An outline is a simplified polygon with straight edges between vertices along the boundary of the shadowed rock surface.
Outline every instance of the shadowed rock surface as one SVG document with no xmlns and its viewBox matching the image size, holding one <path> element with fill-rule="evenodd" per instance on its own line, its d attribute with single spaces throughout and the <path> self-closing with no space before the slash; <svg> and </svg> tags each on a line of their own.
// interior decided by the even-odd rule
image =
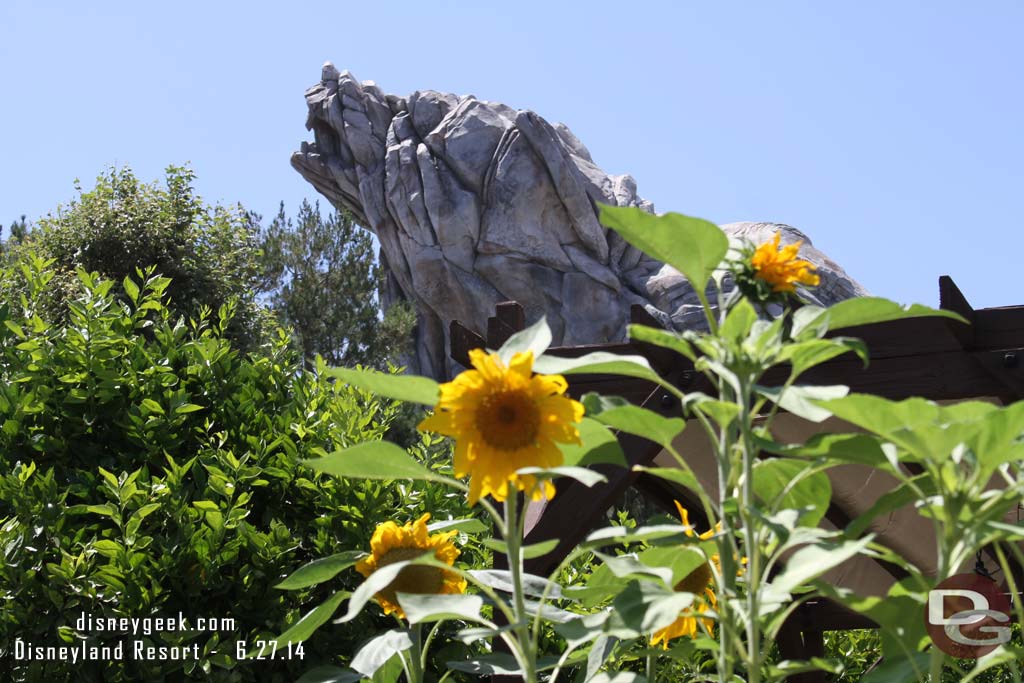
<svg viewBox="0 0 1024 683">
<path fill-rule="evenodd" d="M 557 346 L 625 340 L 631 304 L 640 304 L 665 325 L 680 329 L 702 322 L 696 293 L 676 270 L 640 252 L 598 222 L 597 203 L 638 207 L 653 213 L 653 205 L 638 195 L 635 180 L 627 175 L 610 176 L 595 164 L 585 146 L 563 124 L 551 124 L 534 112 L 427 89 L 404 98 L 385 94 L 372 81 L 359 81 L 329 63 L 324 66 L 320 83 L 307 90 L 308 121 L 316 139 L 292 155 L 292 165 L 337 208 L 349 211 L 359 224 L 375 232 L 381 244 L 381 260 L 389 275 L 382 297 L 384 306 L 401 299 L 413 302 L 418 315 L 416 354 L 409 369 L 442 380 L 452 372 L 447 347 L 448 324 L 455 319 L 483 334 L 496 303 L 513 299 L 524 305 L 529 323 L 546 314 Z M 801 256 L 817 265 L 822 284 L 806 298 L 824 305 L 867 292 L 796 229 L 782 224 L 745 222 L 721 226 L 731 236 L 762 243 L 781 230 L 783 244 L 804 239 Z"/>
</svg>

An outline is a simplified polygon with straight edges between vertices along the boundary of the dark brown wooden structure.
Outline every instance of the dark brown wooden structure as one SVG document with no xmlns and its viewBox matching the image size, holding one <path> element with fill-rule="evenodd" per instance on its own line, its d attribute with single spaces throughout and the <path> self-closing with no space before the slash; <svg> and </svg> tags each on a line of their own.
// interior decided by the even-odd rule
<svg viewBox="0 0 1024 683">
<path fill-rule="evenodd" d="M 896 400 L 917 396 L 939 401 L 985 398 L 1007 404 L 1024 398 L 1024 305 L 974 310 L 950 277 L 939 278 L 940 308 L 956 312 L 972 323 L 967 325 L 939 317 L 917 318 L 844 329 L 841 334 L 865 340 L 872 358 L 867 368 L 850 353 L 810 370 L 801 377 L 804 384 L 846 384 L 852 391 L 870 393 Z M 549 503 L 527 536 L 527 544 L 554 538 L 561 539 L 555 551 L 527 562 L 530 573 L 545 575 L 594 527 L 630 486 L 636 486 L 674 515 L 671 499 L 686 496 L 660 480 L 632 471 L 632 465 L 650 465 L 662 447 L 637 436 L 620 434 L 620 442 L 630 468 L 600 467 L 609 481 L 589 489 L 571 481 L 560 482 L 558 496 Z M 824 599 L 801 606 L 788 621 L 777 641 L 784 657 L 800 660 L 823 655 L 823 631 L 875 627 L 874 622 Z M 673 352 L 638 342 L 551 348 L 550 354 L 573 357 L 596 351 L 644 355 L 656 371 L 683 391 L 714 391 L 688 361 Z M 570 393 L 576 398 L 590 391 L 621 396 L 640 406 L 671 416 L 680 415 L 676 399 L 648 381 L 621 377 L 570 375 Z M 496 348 L 527 324 L 522 307 L 513 301 L 499 304 L 483 336 L 456 321 L 450 325 L 450 357 L 467 368 L 470 348 Z M 850 521 L 841 508 L 832 504 L 825 519 L 840 529 Z M 635 305 L 632 314 L 634 323 L 658 326 L 642 308 Z M 782 384 L 789 372 L 782 367 L 767 375 L 764 384 Z M 824 680 L 824 673 L 793 676 L 800 683 Z M 896 568 L 887 567 L 895 580 L 903 577 Z"/>
</svg>

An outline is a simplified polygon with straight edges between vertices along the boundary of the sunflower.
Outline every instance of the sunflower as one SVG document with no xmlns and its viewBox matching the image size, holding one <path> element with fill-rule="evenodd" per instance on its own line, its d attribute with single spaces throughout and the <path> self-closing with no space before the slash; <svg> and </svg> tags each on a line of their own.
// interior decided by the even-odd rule
<svg viewBox="0 0 1024 683">
<path fill-rule="evenodd" d="M 469 504 L 474 506 L 481 497 L 490 495 L 498 502 L 506 500 L 509 484 L 531 496 L 533 500 L 553 497 L 556 490 L 549 480 L 540 482 L 533 475 L 516 475 L 517 470 L 527 467 L 551 468 L 563 464 L 563 456 L 555 442 L 580 444 L 579 432 L 575 426 L 582 418 L 584 411 L 582 404 L 565 396 L 567 381 L 561 375 L 532 375 L 533 352 L 516 352 L 507 368 L 497 354 L 476 349 L 469 352 L 473 369 L 462 372 L 451 382 L 440 385 L 440 400 L 433 414 L 418 425 L 419 429 L 433 431 L 455 438 L 454 470 L 457 477 L 470 476 Z"/>
<path fill-rule="evenodd" d="M 819 276 L 811 271 L 816 269 L 814 265 L 808 261 L 796 258 L 803 241 L 799 241 L 781 248 L 780 247 L 781 232 L 776 232 L 772 241 L 764 243 L 757 247 L 750 259 L 750 264 L 754 271 L 754 276 L 771 286 L 772 292 L 777 293 L 786 292 L 790 293 L 795 292 L 795 284 L 815 286 L 820 282 Z"/>
<path fill-rule="evenodd" d="M 712 562 L 721 573 L 720 557 L 716 554 L 711 557 L 710 562 L 706 562 L 694 569 L 674 587 L 675 591 L 693 593 L 695 597 L 694 603 L 680 613 L 676 620 L 666 627 L 654 632 L 649 643 L 654 646 L 660 643 L 664 649 L 668 649 L 670 639 L 686 636 L 693 638 L 698 635 L 698 618 L 709 634 L 713 629 L 714 623 L 712 619 L 699 616 L 718 605 L 716 595 L 712 587 L 713 579 Z M 694 533 L 688 519 L 688 512 L 679 502 L 675 501 L 683 525 L 687 527 L 686 534 L 693 537 Z M 714 528 L 697 537 L 702 541 L 708 540 L 721 530 L 721 522 Z"/>
<path fill-rule="evenodd" d="M 432 550 L 436 559 L 451 566 L 461 553 L 450 541 L 457 531 L 428 535 L 427 524 L 431 514 L 426 513 L 417 520 L 399 527 L 394 521 L 387 521 L 377 526 L 371 540 L 371 555 L 358 562 L 355 567 L 364 577 L 368 577 L 382 567 L 402 561 L 414 559 Z M 396 593 L 431 594 L 455 594 L 464 593 L 467 581 L 456 573 L 432 566 L 420 565 L 410 565 L 401 570 L 396 578 L 375 596 L 386 614 L 395 613 L 400 619 L 405 616 L 396 598 Z"/>
</svg>

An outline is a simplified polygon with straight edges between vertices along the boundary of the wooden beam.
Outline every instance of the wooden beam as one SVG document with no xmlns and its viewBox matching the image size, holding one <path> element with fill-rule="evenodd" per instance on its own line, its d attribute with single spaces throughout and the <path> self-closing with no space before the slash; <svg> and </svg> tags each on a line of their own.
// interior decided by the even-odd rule
<svg viewBox="0 0 1024 683">
<path fill-rule="evenodd" d="M 967 350 L 974 347 L 976 333 L 975 320 L 975 313 L 973 308 L 950 276 L 944 275 L 939 277 L 940 309 L 955 312 L 967 320 L 966 324 L 947 319 L 946 323 L 950 330 Z"/>
<path fill-rule="evenodd" d="M 975 350 L 997 350 L 1024 346 L 1024 306 L 981 309 L 975 312 L 975 323 L 976 329 Z"/>
<path fill-rule="evenodd" d="M 836 358 L 803 374 L 801 383 L 822 385 L 845 384 L 854 392 L 872 393 L 894 400 L 920 396 L 935 400 L 951 400 L 1003 395 L 1010 391 L 1024 391 L 1024 361 L 1006 368 L 1008 353 L 1024 360 L 1024 346 L 1017 349 L 987 353 L 954 351 L 875 359 L 865 368 L 859 359 Z M 634 393 L 641 387 L 650 385 L 643 380 L 620 377 L 589 375 L 570 375 L 570 391 L 577 395 L 591 391 L 612 395 L 622 395 L 625 391 Z M 680 357 L 672 381 L 684 391 L 699 390 L 709 393 L 712 389 L 702 381 L 703 376 L 694 374 L 690 362 Z M 763 384 L 770 386 L 783 384 L 789 373 L 789 367 L 781 366 L 766 373 Z"/>
<path fill-rule="evenodd" d="M 993 395 L 998 396 L 1004 404 L 1007 404 L 1024 399 L 1024 348 L 1015 348 L 996 351 L 978 351 L 971 354 L 977 363 L 1003 390 Z"/>
<path fill-rule="evenodd" d="M 933 400 L 951 400 L 987 396 L 996 396 L 1005 391 L 1005 386 L 987 370 L 972 353 L 960 350 L 936 352 L 894 357 L 873 358 L 866 369 L 859 359 L 849 360 L 843 356 L 809 370 L 801 376 L 801 383 L 822 385 L 847 384 L 853 392 L 872 393 L 895 401 L 917 395 Z M 762 383 L 768 385 L 781 385 L 788 375 L 788 368 L 780 367 L 767 372 Z"/>
<path fill-rule="evenodd" d="M 484 338 L 466 327 L 457 321 L 452 321 L 449 327 L 450 357 L 465 368 L 470 368 L 469 350 L 486 347 L 486 343 Z"/>
<path fill-rule="evenodd" d="M 526 328 L 525 312 L 521 304 L 511 301 L 497 304 L 495 316 L 488 318 L 487 333 L 487 348 L 498 349 L 514 334 Z"/>
</svg>

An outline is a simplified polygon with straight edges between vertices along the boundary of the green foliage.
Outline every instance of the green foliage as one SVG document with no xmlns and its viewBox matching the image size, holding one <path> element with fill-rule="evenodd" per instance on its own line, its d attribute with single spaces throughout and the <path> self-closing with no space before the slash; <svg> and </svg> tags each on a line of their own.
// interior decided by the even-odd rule
<svg viewBox="0 0 1024 683">
<path fill-rule="evenodd" d="M 632 325 L 632 338 L 681 354 L 712 394 L 689 392 L 658 375 L 645 358 L 597 351 L 575 358 L 544 355 L 551 338 L 543 320 L 509 339 L 495 354 L 505 364 L 519 351 L 539 353 L 532 371 L 547 374 L 617 375 L 650 381 L 678 400 L 679 418 L 631 405 L 617 396 L 583 395 L 587 417 L 571 426 L 581 443 L 567 446 L 544 469 L 523 466 L 516 475 L 567 476 L 589 487 L 605 477 L 585 466 L 626 462 L 611 430 L 652 440 L 676 460 L 676 467 L 634 467 L 688 490 L 681 497 L 697 502 L 709 530 L 698 534 L 681 509 L 683 523 L 653 519 L 592 531 L 566 550 L 563 539 L 524 539 L 520 497 L 508 495 L 500 512 L 485 499 L 479 500 L 501 538 L 481 538 L 479 543 L 505 555 L 505 569 L 458 570 L 476 595 L 396 595 L 411 625 L 372 638 L 337 680 L 368 676 L 398 657 L 410 683 L 424 681 L 421 623 L 444 619 L 466 626 L 454 636 L 463 643 L 488 643 L 481 652 L 445 662 L 448 671 L 519 676 L 528 683 L 566 677 L 584 683 L 684 680 L 779 681 L 816 670 L 845 681 L 1019 680 L 1024 651 L 1014 640 L 975 662 L 956 662 L 931 645 L 923 617 L 929 590 L 987 550 L 994 555 L 1011 592 L 1017 592 L 1024 526 L 1006 520 L 1024 495 L 1024 402 L 1004 407 L 976 401 L 944 406 L 917 397 L 899 402 L 849 392 L 848 387 L 798 384 L 804 372 L 849 352 L 868 362 L 867 346 L 857 339 L 826 336 L 836 329 L 922 316 L 957 316 L 921 306 L 905 307 L 883 299 L 859 298 L 829 307 L 787 308 L 774 320 L 765 311 L 773 293 L 760 286 L 723 293 L 726 276 L 749 268 L 750 248 L 723 265 L 730 243 L 715 225 L 676 214 L 658 217 L 633 209 L 603 207 L 602 220 L 631 243 L 679 269 L 694 285 L 706 317 L 706 332 L 689 330 L 679 334 Z M 876 636 L 829 636 L 829 656 L 792 661 L 774 645 L 800 604 L 822 598 L 840 603 L 880 625 Z M 340 451 L 317 463 L 324 472 L 373 480 L 391 477 L 438 481 L 464 493 L 467 487 L 411 462 L 398 447 L 371 444 Z M 828 469 L 849 463 L 882 471 L 899 482 L 843 530 L 821 524 L 833 498 Z M 877 516 L 910 506 L 933 524 L 937 571 L 920 567 L 866 533 Z M 480 435 L 479 409 L 494 409 L 497 392 L 438 404 L 458 430 L 456 452 L 469 464 L 489 447 L 517 451 L 511 437 Z M 894 564 L 906 573 L 885 595 L 859 596 L 822 578 L 858 557 Z M 385 562 L 352 593 L 344 619 L 355 619 L 408 568 L 445 567 L 433 557 L 415 554 Z M 426 404 L 438 396 L 434 384 L 413 378 L 396 381 L 359 369 L 335 372 L 346 381 L 387 396 Z M 773 421 L 780 409 L 814 424 L 836 417 L 861 429 L 861 434 L 820 434 L 804 444 L 776 443 Z M 687 418 L 704 432 L 703 458 L 689 458 L 676 450 Z M 516 406 L 507 411 L 508 423 L 535 440 L 538 433 Z M 548 577 L 529 574 L 525 560 L 544 557 L 558 563 Z M 330 571 L 347 560 L 328 558 L 295 574 Z M 1013 616 L 1024 622 L 1024 609 L 1016 603 Z"/>
<path fill-rule="evenodd" d="M 338 212 L 322 217 L 319 206 L 303 201 L 295 221 L 285 216 L 283 203 L 278 214 L 261 235 L 263 279 L 260 289 L 266 293 L 281 322 L 293 330 L 294 340 L 306 360 L 319 354 L 331 365 L 369 365 L 383 368 L 409 350 L 414 314 L 407 305 L 394 305 L 381 314 L 377 293 L 383 281 L 384 272 L 374 259 L 372 238 L 368 232 L 354 225 L 350 217 Z"/>
<path fill-rule="evenodd" d="M 2 225 L 0 225 L 0 258 L 2 258 L 6 250 L 23 242 L 29 230 L 29 225 L 26 220 L 26 216 L 22 215 L 19 220 L 12 222 L 8 229 L 9 235 L 6 246 L 2 236 Z"/>
<path fill-rule="evenodd" d="M 85 191 L 76 183 L 79 196 L 42 219 L 24 237 L 24 224 L 19 234 L 12 227 L 12 242 L 23 241 L 24 247 L 13 250 L 14 257 L 28 249 L 53 262 L 54 277 L 37 313 L 50 322 L 65 321 L 69 303 L 77 294 L 77 269 L 94 272 L 115 282 L 114 290 L 120 297 L 125 277 L 135 277 L 136 269 L 154 266 L 158 274 L 171 279 L 167 289 L 174 316 L 197 319 L 203 307 L 216 311 L 229 301 L 236 300 L 235 312 L 226 333 L 240 348 L 249 349 L 274 336 L 272 323 L 254 298 L 260 272 L 255 218 L 240 207 L 207 206 L 193 189 L 195 174 L 188 168 L 169 166 L 163 184 L 141 182 L 129 168 L 110 168 L 99 176 L 93 189 Z M 27 284 L 16 273 L 7 277 L 2 287 L 23 293 Z"/>
<path fill-rule="evenodd" d="M 233 309 L 229 302 L 214 313 L 202 307 L 187 321 L 178 317 L 167 298 L 175 283 L 150 269 L 117 283 L 80 270 L 67 298 L 65 322 L 50 322 L 40 311 L 60 268 L 26 251 L 17 262 L 21 296 L 0 303 L 0 581 L 0 680 L 150 680 L 291 681 L 315 665 L 332 663 L 339 647 L 352 652 L 365 635 L 383 624 L 379 615 L 365 614 L 347 628 L 325 624 L 304 644 L 305 660 L 236 661 L 235 641 L 255 641 L 286 631 L 329 596 L 356 587 L 352 575 L 287 592 L 273 587 L 307 561 L 367 547 L 374 525 L 383 518 L 410 518 L 429 510 L 440 520 L 452 509 L 460 517 L 465 503 L 439 490 L 329 477 L 297 464 L 358 443 L 379 440 L 398 410 L 397 404 L 331 380 L 322 361 L 304 371 L 283 333 L 259 353 L 242 354 L 230 337 Z M 16 638 L 37 645 L 59 645 L 86 639 L 90 645 L 114 644 L 117 638 L 88 628 L 76 633 L 76 621 L 81 615 L 140 618 L 171 616 L 232 618 L 235 623 L 209 632 L 162 632 L 143 637 L 147 645 L 197 645 L 200 658 L 181 661 L 15 662 L 11 650 Z M 436 438 L 425 438 L 412 451 L 427 468 L 447 459 Z M 0 272 L 2 282 L 14 278 L 13 266 Z"/>
</svg>

